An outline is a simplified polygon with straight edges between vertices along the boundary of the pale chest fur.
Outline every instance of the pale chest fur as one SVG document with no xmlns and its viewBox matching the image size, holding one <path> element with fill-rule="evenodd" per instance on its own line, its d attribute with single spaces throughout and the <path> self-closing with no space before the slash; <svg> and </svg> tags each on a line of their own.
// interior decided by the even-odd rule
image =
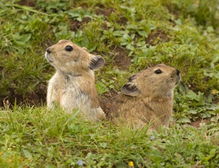
<svg viewBox="0 0 219 168">
<path fill-rule="evenodd" d="M 61 106 L 65 108 L 68 112 L 70 112 L 74 109 L 80 109 L 82 112 L 87 111 L 91 108 L 91 101 L 89 98 L 89 97 L 88 93 L 84 92 L 81 88 L 80 86 L 81 86 L 79 81 L 75 80 L 68 81 L 68 80 L 69 79 L 65 80 L 64 86 L 60 92 L 61 92 L 60 103 Z"/>
<path fill-rule="evenodd" d="M 79 109 L 82 114 L 88 118 L 95 121 L 97 116 L 98 118 L 99 112 L 102 116 L 103 112 L 99 105 L 97 98 L 97 95 L 94 82 L 94 77 L 91 76 L 91 78 L 86 78 L 86 76 L 65 76 L 57 74 L 56 74 L 50 79 L 48 89 L 48 97 L 50 93 L 51 94 L 51 98 L 53 102 L 56 102 L 62 107 L 69 113 L 70 113 L 75 109 Z M 53 88 L 49 89 L 51 87 Z"/>
</svg>

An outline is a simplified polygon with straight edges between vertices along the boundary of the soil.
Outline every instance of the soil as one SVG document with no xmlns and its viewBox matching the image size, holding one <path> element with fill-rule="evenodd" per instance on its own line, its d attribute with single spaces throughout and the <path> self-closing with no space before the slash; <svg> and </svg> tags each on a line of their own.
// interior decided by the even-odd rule
<svg viewBox="0 0 219 168">
<path fill-rule="evenodd" d="M 81 22 L 76 20 L 73 20 L 71 21 L 70 30 L 75 31 L 77 31 L 80 27 L 81 29 L 81 26 L 91 21 L 91 18 L 87 17 L 84 17 Z"/>
<path fill-rule="evenodd" d="M 154 30 L 149 34 L 149 35 L 146 40 L 146 43 L 151 45 L 153 46 L 158 44 L 162 42 L 166 42 L 170 40 L 169 39 L 168 35 L 165 31 L 158 29 Z"/>
<path fill-rule="evenodd" d="M 22 101 L 25 102 L 25 104 L 27 104 L 40 105 L 46 103 L 46 99 L 47 85 L 43 83 L 41 85 L 40 83 L 36 90 L 37 91 L 33 92 L 26 96 L 24 100 Z"/>
<path fill-rule="evenodd" d="M 14 92 L 14 89 L 9 89 L 9 93 L 7 97 L 0 97 L 0 106 L 11 107 L 16 103 L 18 105 L 40 105 L 45 104 L 46 100 L 46 94 L 47 88 L 46 84 L 42 83 L 43 84 L 39 84 L 39 85 L 35 91 L 36 92 L 29 93 L 26 95 L 20 95 Z"/>
<path fill-rule="evenodd" d="M 112 49 L 112 51 L 114 54 L 114 59 L 115 63 L 118 67 L 119 69 L 123 70 L 127 70 L 129 67 L 131 63 L 131 59 L 128 55 L 128 51 L 124 48 L 120 47 L 116 47 Z"/>
<path fill-rule="evenodd" d="M 210 123 L 209 119 L 202 119 L 195 121 L 190 124 L 192 126 L 198 128 L 203 124 L 207 124 L 209 121 Z"/>
<path fill-rule="evenodd" d="M 128 21 L 128 19 L 126 17 L 122 16 L 118 19 L 117 23 L 121 25 L 126 25 Z"/>
<path fill-rule="evenodd" d="M 21 0 L 17 3 L 20 5 L 28 6 L 33 7 L 36 5 L 36 1 L 34 0 Z"/>
<path fill-rule="evenodd" d="M 102 15 L 106 17 L 110 16 L 115 10 L 114 8 L 107 8 L 102 5 L 98 5 L 98 7 L 95 12 L 97 15 Z"/>
<path fill-rule="evenodd" d="M 99 4 L 98 6 L 97 4 L 97 8 L 95 12 L 97 15 L 104 15 L 102 16 L 109 17 L 114 11 L 115 13 L 115 9 L 113 8 L 106 7 L 103 5 Z M 118 16 L 118 18 L 117 23 L 121 25 L 126 25 L 128 21 L 128 19 L 126 17 L 122 16 Z"/>
<path fill-rule="evenodd" d="M 107 118 L 110 118 L 110 114 L 113 109 L 115 109 L 114 105 L 115 99 L 115 97 L 119 94 L 114 90 L 110 90 L 109 92 L 102 94 L 104 95 L 99 96 L 99 99 L 100 105 L 103 110 L 106 114 Z"/>
</svg>

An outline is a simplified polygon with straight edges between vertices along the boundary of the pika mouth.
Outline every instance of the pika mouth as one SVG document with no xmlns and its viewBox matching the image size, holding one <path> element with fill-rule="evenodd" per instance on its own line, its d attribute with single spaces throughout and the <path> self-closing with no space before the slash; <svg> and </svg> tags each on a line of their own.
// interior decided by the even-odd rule
<svg viewBox="0 0 219 168">
<path fill-rule="evenodd" d="M 53 59 L 52 61 L 50 54 L 47 52 L 45 52 L 45 56 L 46 60 L 50 63 L 53 63 Z"/>
</svg>

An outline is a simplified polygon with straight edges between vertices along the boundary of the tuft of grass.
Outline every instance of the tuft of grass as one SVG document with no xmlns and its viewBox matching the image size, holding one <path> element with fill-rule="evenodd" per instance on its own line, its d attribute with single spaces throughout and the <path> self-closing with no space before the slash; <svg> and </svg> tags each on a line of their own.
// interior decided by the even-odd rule
<svg viewBox="0 0 219 168">
<path fill-rule="evenodd" d="M 0 110 L 0 167 L 80 167 L 78 163 L 83 163 L 85 167 L 127 167 L 130 161 L 134 162 L 135 167 L 191 167 L 195 166 L 202 167 L 217 167 L 219 158 L 219 148 L 216 143 L 217 143 L 213 137 L 217 136 L 218 124 L 205 125 L 198 129 L 188 126 L 183 126 L 175 125 L 168 129 L 164 128 L 156 132 L 148 132 L 146 127 L 140 130 L 134 130 L 122 127 L 117 127 L 107 122 L 93 123 L 85 121 L 79 117 L 77 112 L 71 115 L 65 113 L 61 110 L 48 111 L 44 108 L 26 107 L 27 108 L 16 107 L 12 110 Z"/>
<path fill-rule="evenodd" d="M 0 5 L 0 57 L 0 105 L 4 102 L 6 106 L 16 104 L 45 104 L 45 98 L 47 81 L 55 71 L 45 60 L 43 55 L 46 48 L 61 39 L 69 39 L 83 47 L 87 47 L 90 52 L 101 55 L 106 59 L 106 66 L 96 73 L 97 80 L 96 84 L 99 94 L 104 94 L 112 90 L 119 91 L 129 76 L 149 66 L 159 63 L 165 63 L 175 67 L 181 71 L 182 77 L 182 82 L 175 92 L 174 116 L 178 124 L 187 124 L 202 120 L 207 120 L 213 124 L 199 129 L 182 126 L 176 126 L 168 130 L 164 129 L 154 135 L 157 140 L 150 140 L 150 136 L 146 134 L 147 130 L 136 131 L 112 126 L 108 123 L 91 124 L 67 115 L 59 110 L 50 112 L 42 108 L 17 108 L 11 111 L 1 112 L 0 124 L 1 130 L 0 146 L 2 153 L 0 153 L 0 167 L 41 167 L 46 163 L 45 167 L 77 167 L 77 161 L 81 160 L 91 167 L 125 167 L 129 161 L 133 161 L 137 167 L 170 167 L 176 165 L 175 167 L 187 167 L 198 166 L 213 167 L 218 164 L 218 149 L 214 144 L 218 144 L 216 135 L 212 137 L 208 136 L 209 131 L 214 132 L 218 131 L 217 125 L 219 92 L 219 62 L 218 17 L 218 0 L 153 0 L 149 1 L 141 0 L 118 1 L 104 0 L 86 0 L 74 1 L 54 0 L 50 1 L 36 0 L 14 0 L 10 1 L 1 0 Z M 213 138 L 214 143 L 209 139 Z"/>
</svg>

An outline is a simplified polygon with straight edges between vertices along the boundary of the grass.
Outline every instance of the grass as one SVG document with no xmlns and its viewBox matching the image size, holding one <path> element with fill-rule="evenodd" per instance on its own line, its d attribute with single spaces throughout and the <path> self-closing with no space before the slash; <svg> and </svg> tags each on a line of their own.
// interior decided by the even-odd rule
<svg viewBox="0 0 219 168">
<path fill-rule="evenodd" d="M 148 132 L 146 127 L 140 130 L 134 130 L 122 127 L 117 127 L 108 122 L 96 123 L 91 123 L 84 121 L 77 116 L 77 114 L 69 116 L 60 110 L 48 111 L 44 108 L 38 108 L 32 107 L 26 108 L 16 107 L 12 110 L 4 110 L 0 112 L 0 126 L 1 132 L 0 145 L 1 149 L 0 158 L 0 167 L 80 167 L 79 165 L 82 160 L 85 167 L 127 167 L 130 161 L 134 162 L 135 167 L 217 167 L 219 163 L 219 158 L 218 123 L 214 122 L 208 125 L 204 125 L 198 129 L 187 125 L 182 126 L 178 125 L 174 125 L 168 129 L 163 128 L 157 132 Z"/>
<path fill-rule="evenodd" d="M 46 1 L 40 0 L 0 0 L 0 57 L 0 105 L 5 106 L 0 113 L 0 167 L 78 167 L 82 160 L 86 167 L 128 167 L 128 162 L 133 161 L 136 167 L 218 167 L 218 118 L 219 110 L 218 106 L 219 94 L 219 25 L 218 0 L 212 0 L 131 0 L 127 1 L 117 0 L 82 0 L 78 1 L 50 0 Z M 55 71 L 45 60 L 43 56 L 46 48 L 61 39 L 69 39 L 93 53 L 101 55 L 106 59 L 106 66 L 96 73 L 96 86 L 101 96 L 112 91 L 118 91 L 124 84 L 129 76 L 151 65 L 163 63 L 173 66 L 180 70 L 182 75 L 182 81 L 175 91 L 174 114 L 175 125 L 168 129 L 163 128 L 157 132 L 151 133 L 147 132 L 147 128 L 136 131 L 114 126 L 106 122 L 94 124 L 83 121 L 77 117 L 68 115 L 59 110 L 49 112 L 44 108 L 45 102 L 47 81 Z M 194 128 L 189 125 L 202 120 L 209 123 L 199 128 Z M 8 110 L 9 105 L 13 110 Z M 21 106 L 12 107 L 16 104 Z"/>
</svg>

